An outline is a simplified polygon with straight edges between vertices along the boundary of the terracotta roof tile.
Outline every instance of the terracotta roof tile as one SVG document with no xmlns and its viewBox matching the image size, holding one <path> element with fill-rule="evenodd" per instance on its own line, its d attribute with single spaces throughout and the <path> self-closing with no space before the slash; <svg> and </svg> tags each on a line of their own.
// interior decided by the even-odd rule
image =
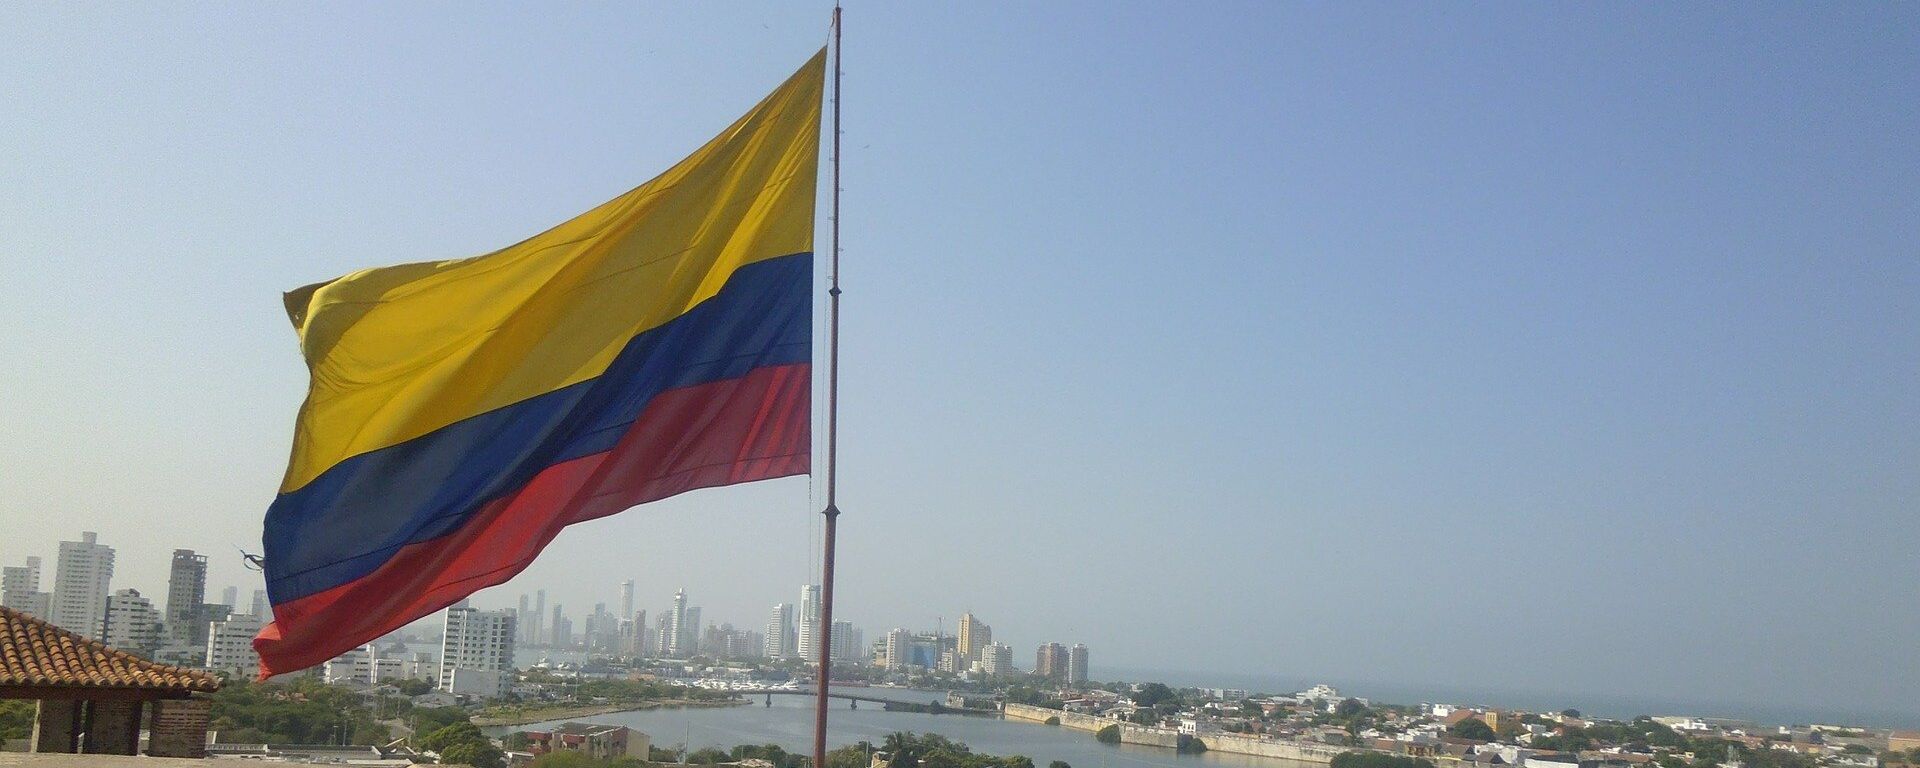
<svg viewBox="0 0 1920 768">
<path fill-rule="evenodd" d="M 217 691 L 221 685 L 218 678 L 204 671 L 186 669 L 155 663 L 109 647 L 98 641 L 84 638 L 36 617 L 0 606 L 0 686 L 81 687 L 157 689 L 203 692 Z"/>
</svg>

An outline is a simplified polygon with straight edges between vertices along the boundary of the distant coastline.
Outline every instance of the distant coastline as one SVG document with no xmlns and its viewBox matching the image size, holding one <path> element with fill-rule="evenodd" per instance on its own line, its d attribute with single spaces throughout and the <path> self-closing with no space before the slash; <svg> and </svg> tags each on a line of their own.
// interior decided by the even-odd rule
<svg viewBox="0 0 1920 768">
<path fill-rule="evenodd" d="M 573 706 L 529 707 L 510 714 L 494 717 L 474 716 L 470 722 L 479 727 L 496 727 L 525 725 L 552 721 L 584 718 L 613 713 L 673 708 L 712 708 L 742 706 L 751 703 L 744 699 L 720 701 L 667 700 L 651 702 Z"/>
<path fill-rule="evenodd" d="M 1840 706 L 1800 703 L 1746 703 L 1647 696 L 1521 690 L 1321 677 L 1162 669 L 1095 665 L 1090 675 L 1094 680 L 1156 681 L 1180 687 L 1240 687 L 1250 692 L 1287 693 L 1325 682 L 1351 694 L 1384 703 L 1407 704 L 1426 702 L 1502 707 L 1544 712 L 1573 708 L 1592 716 L 1624 720 L 1640 715 L 1691 715 L 1749 721 L 1762 725 L 1845 724 L 1880 728 L 1909 729 L 1920 727 L 1920 711 L 1906 712 L 1872 706 Z"/>
</svg>

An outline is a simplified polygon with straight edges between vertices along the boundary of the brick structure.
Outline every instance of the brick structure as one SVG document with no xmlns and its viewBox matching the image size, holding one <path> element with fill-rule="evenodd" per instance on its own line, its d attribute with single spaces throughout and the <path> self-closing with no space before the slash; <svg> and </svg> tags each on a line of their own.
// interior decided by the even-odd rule
<svg viewBox="0 0 1920 768">
<path fill-rule="evenodd" d="M 150 720 L 149 755 L 161 756 L 202 758 L 206 756 L 206 748 L 211 702 L 203 698 L 156 700 Z"/>
<path fill-rule="evenodd" d="M 194 696 L 218 691 L 220 680 L 204 672 L 153 663 L 12 609 L 0 607 L 0 699 L 29 699 L 38 701 L 31 751 L 131 755 L 137 751 L 143 717 L 148 709 L 154 710 L 153 740 L 148 755 L 167 757 L 204 757 L 208 702 Z"/>
</svg>

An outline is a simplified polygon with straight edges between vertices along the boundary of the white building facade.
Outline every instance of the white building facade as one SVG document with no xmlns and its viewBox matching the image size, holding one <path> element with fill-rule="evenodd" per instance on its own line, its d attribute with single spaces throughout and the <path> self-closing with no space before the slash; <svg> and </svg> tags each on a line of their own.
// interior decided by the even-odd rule
<svg viewBox="0 0 1920 768">
<path fill-rule="evenodd" d="M 133 589 L 123 589 L 115 592 L 108 601 L 105 642 L 112 648 L 148 655 L 161 644 L 162 622 L 160 613 L 149 600 Z"/>
<path fill-rule="evenodd" d="M 106 609 L 114 563 L 114 549 L 98 543 L 96 532 L 83 532 L 81 541 L 60 541 L 49 620 L 56 625 L 86 637 L 100 639 L 104 631 Z"/>
<path fill-rule="evenodd" d="M 265 624 L 259 618 L 244 614 L 238 614 L 219 621 L 210 622 L 205 655 L 207 668 L 216 671 L 226 671 L 236 676 L 257 674 L 259 667 L 259 658 L 251 643 Z"/>
<path fill-rule="evenodd" d="M 765 642 L 764 655 L 770 659 L 784 659 L 794 654 L 792 621 L 793 609 L 792 604 L 780 603 L 773 606 L 765 632 Z"/>
<path fill-rule="evenodd" d="M 821 634 L 820 616 L 821 588 L 817 585 L 806 585 L 802 587 L 797 620 L 797 632 L 796 653 L 806 662 L 816 662 L 820 654 L 819 638 Z"/>
<path fill-rule="evenodd" d="M 913 644 L 913 636 L 909 630 L 902 628 L 895 628 L 886 633 L 883 649 L 883 666 L 890 670 L 904 670 L 909 666 Z"/>
<path fill-rule="evenodd" d="M 50 619 L 51 594 L 40 591 L 41 561 L 40 557 L 26 557 L 24 566 L 10 566 L 0 569 L 0 606 L 28 613 L 43 619 Z"/>
<path fill-rule="evenodd" d="M 516 623 L 513 610 L 483 611 L 469 606 L 464 600 L 446 610 L 439 682 L 441 690 L 482 695 L 501 696 L 509 692 L 513 677 L 513 655 Z M 464 691 L 456 691 L 454 687 L 457 671 L 468 671 L 467 679 L 490 679 L 492 692 L 485 691 L 483 686 L 463 684 Z M 489 675 L 473 673 L 495 673 Z"/>
</svg>

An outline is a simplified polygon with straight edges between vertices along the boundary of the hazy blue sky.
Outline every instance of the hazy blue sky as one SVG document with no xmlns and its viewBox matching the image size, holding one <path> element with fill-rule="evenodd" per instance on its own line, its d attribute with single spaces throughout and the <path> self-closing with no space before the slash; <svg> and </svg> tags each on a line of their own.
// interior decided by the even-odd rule
<svg viewBox="0 0 1920 768">
<path fill-rule="evenodd" d="M 1088 642 L 1097 666 L 1126 665 L 1432 684 L 1864 707 L 1920 720 L 1920 195 L 1920 7 L 1909 4 L 970 4 L 854 4 L 847 15 L 842 614 L 868 630 L 932 626 L 971 607 L 1029 665 L 1037 642 Z M 0 333 L 0 562 L 13 564 L 91 528 L 120 551 L 116 584 L 161 594 L 170 548 L 213 553 L 214 584 L 255 583 L 233 552 L 258 549 L 261 516 L 279 482 L 305 377 L 278 293 L 368 265 L 466 256 L 514 242 L 644 181 L 721 129 L 824 43 L 827 5 L 181 4 L 8 3 L 0 12 Z M 709 618 L 756 626 L 812 576 L 813 505 L 805 479 L 694 494 L 568 531 L 525 576 L 480 598 L 500 606 L 541 585 L 576 612 L 635 577 L 654 611 L 684 585 Z"/>
</svg>

